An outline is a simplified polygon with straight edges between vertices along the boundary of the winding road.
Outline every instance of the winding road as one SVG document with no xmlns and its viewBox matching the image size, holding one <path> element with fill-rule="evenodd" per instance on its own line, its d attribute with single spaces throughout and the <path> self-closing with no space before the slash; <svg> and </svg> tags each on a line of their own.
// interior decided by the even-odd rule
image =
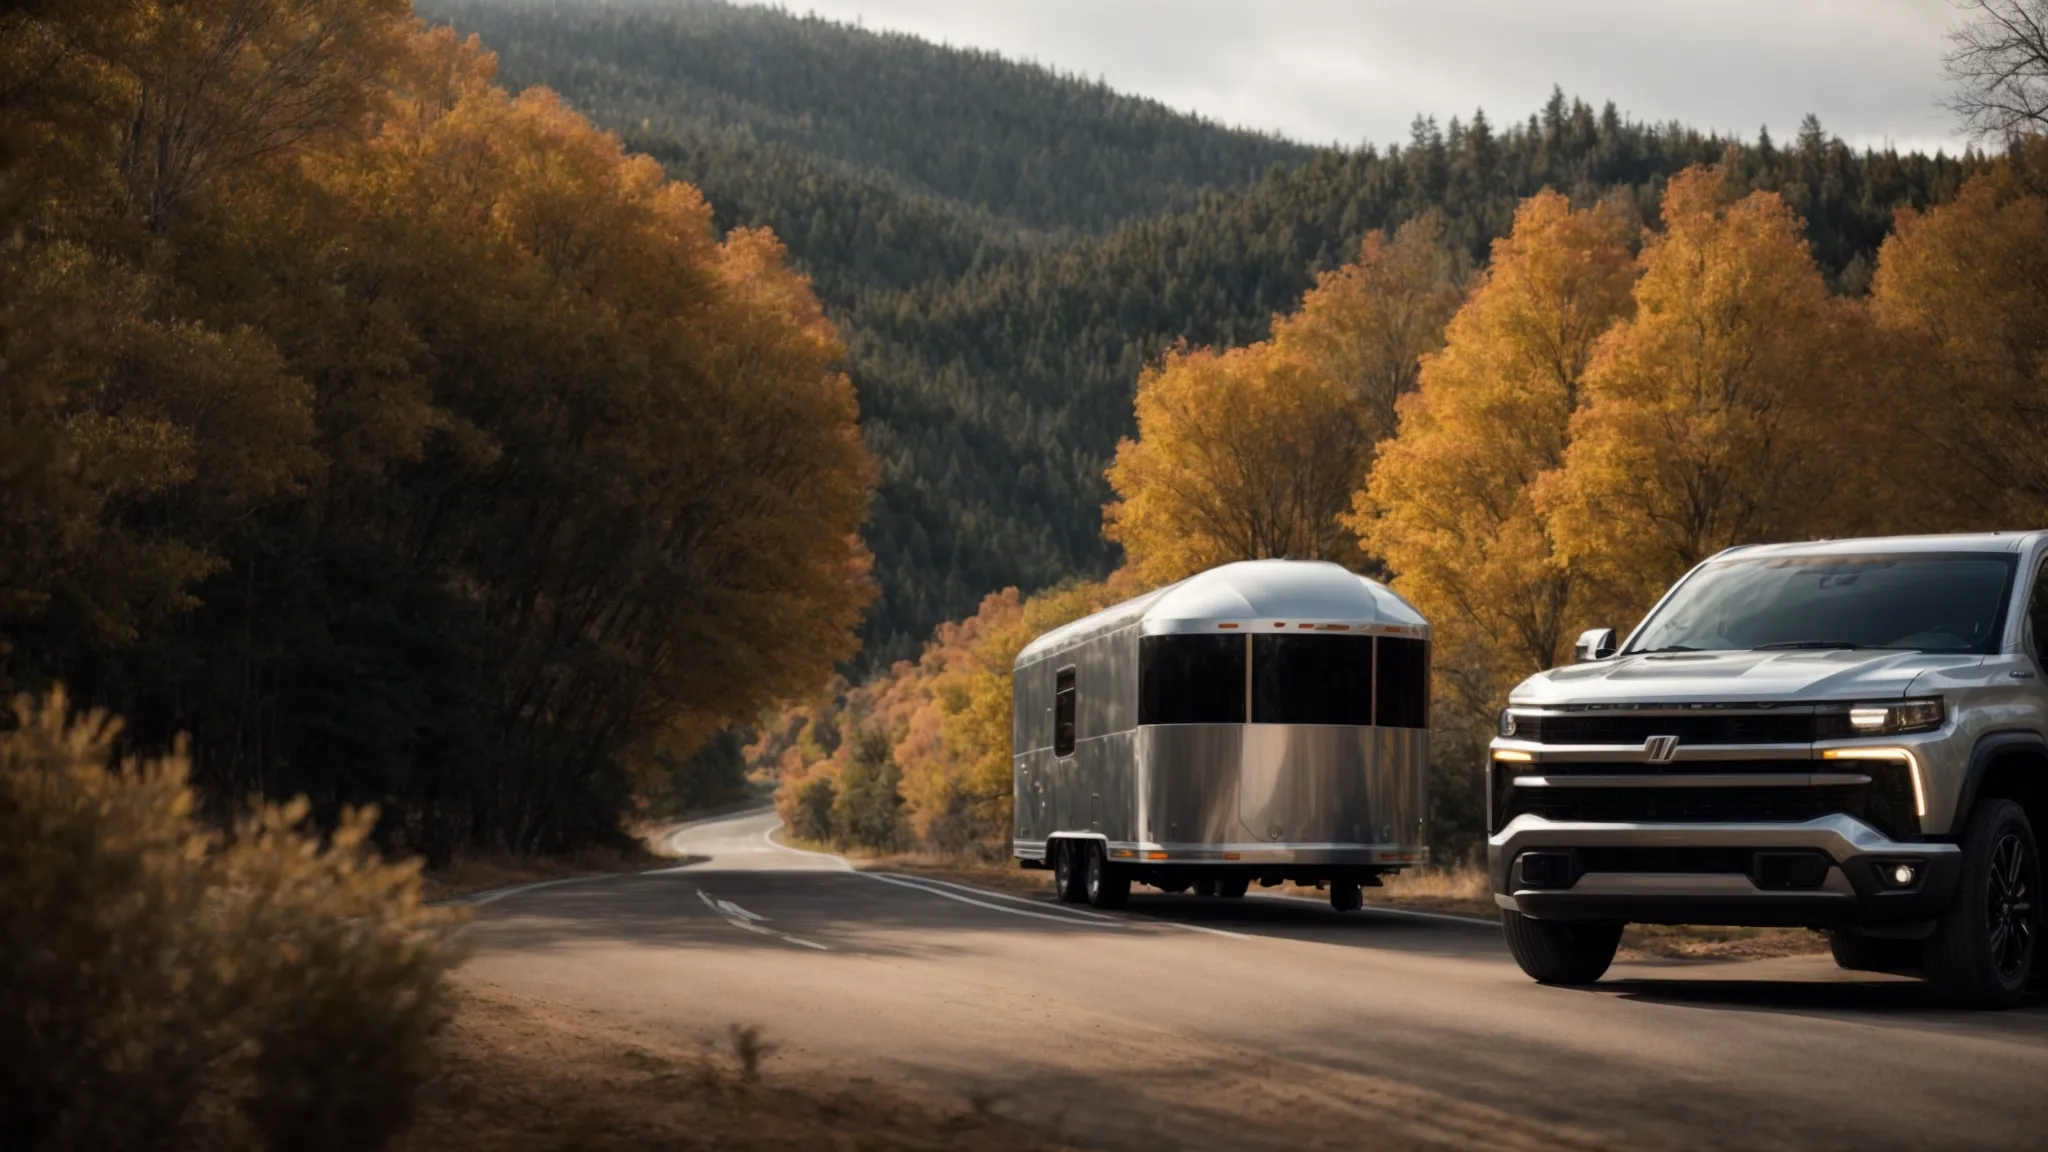
<svg viewBox="0 0 2048 1152">
<path fill-rule="evenodd" d="M 772 1072 L 878 1083 L 996 1110 L 1073 1144 L 1109 1148 L 2005 1148 L 2048 1147 L 2048 1007 L 1972 1015 L 1929 1008 L 1913 981 L 1845 975 L 1824 958 L 1619 964 L 1595 987 L 1541 988 L 1519 974 L 1492 927 L 1393 911 L 1341 915 L 1306 901 L 1253 897 L 1238 901 L 1134 892 L 1129 910 L 1114 915 L 918 878 L 855 872 L 839 859 L 774 844 L 775 814 L 749 813 L 683 828 L 670 838 L 683 863 L 661 871 L 507 890 L 480 899 L 464 979 L 655 1034 L 711 1037 L 731 1022 L 756 1024 L 781 1047 Z"/>
</svg>

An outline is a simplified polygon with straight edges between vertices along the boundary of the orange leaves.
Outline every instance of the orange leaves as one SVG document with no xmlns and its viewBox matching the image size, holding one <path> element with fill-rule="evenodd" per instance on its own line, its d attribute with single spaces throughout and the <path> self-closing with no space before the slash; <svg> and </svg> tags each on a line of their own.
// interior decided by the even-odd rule
<svg viewBox="0 0 2048 1152">
<path fill-rule="evenodd" d="M 1637 314 L 1608 332 L 1586 377 L 1584 402 L 1572 421 L 1572 443 L 1559 474 L 1545 482 L 1542 503 L 1566 556 L 1593 567 L 1634 607 L 1643 606 L 1687 568 L 1729 544 L 1827 534 L 1853 524 L 1858 485 L 1843 480 L 1865 447 L 1844 438 L 1866 341 L 1854 338 L 1856 305 L 1830 299 L 1795 216 L 1773 193 L 1757 192 L 1732 202 L 1720 169 L 1692 169 L 1672 180 L 1663 203 L 1665 230 L 1649 239 L 1635 291 Z"/>
<path fill-rule="evenodd" d="M 2040 182 L 2048 143 L 2036 137 L 2016 156 L 1969 180 L 1954 202 L 1922 212 L 1904 211 L 1881 251 L 1872 305 L 1890 371 L 1880 380 L 1872 398 L 1876 407 L 1915 414 L 1892 428 L 1899 442 L 1888 465 L 1892 508 L 1959 528 L 2030 527 L 2048 520 L 2048 472 L 2041 463 L 2048 440 L 2048 410 L 2040 403 L 2048 377 L 2048 199 Z"/>
<path fill-rule="evenodd" d="M 1491 267 L 1447 329 L 1445 348 L 1423 360 L 1419 389 L 1399 401 L 1400 433 L 1384 444 L 1350 522 L 1396 575 L 1396 586 L 1430 617 L 1451 648 L 1470 642 L 1493 666 L 1482 679 L 1495 691 L 1559 658 L 1586 590 L 1576 571 L 1561 561 L 1533 498 L 1536 481 L 1561 463 L 1584 372 L 1600 335 L 1627 311 L 1634 272 L 1624 220 L 1605 209 L 1574 211 L 1563 196 L 1547 192 L 1522 203 L 1511 235 L 1495 243 Z"/>
<path fill-rule="evenodd" d="M 1225 352 L 1178 349 L 1141 375 L 1136 400 L 1139 439 L 1122 441 L 1108 475 L 1120 498 L 1105 509 L 1105 535 L 1123 545 L 1137 576 L 1161 584 L 1234 560 L 1278 557 L 1333 560 L 1357 569 L 1367 562 L 1340 518 L 1379 438 L 1391 433 L 1394 400 L 1413 380 L 1418 356 L 1438 345 L 1441 325 L 1455 300 L 1451 261 L 1439 242 L 1440 224 L 1428 217 L 1405 227 L 1391 243 L 1379 232 L 1368 236 L 1357 262 L 1322 277 L 1297 314 L 1278 321 L 1273 340 Z"/>
</svg>

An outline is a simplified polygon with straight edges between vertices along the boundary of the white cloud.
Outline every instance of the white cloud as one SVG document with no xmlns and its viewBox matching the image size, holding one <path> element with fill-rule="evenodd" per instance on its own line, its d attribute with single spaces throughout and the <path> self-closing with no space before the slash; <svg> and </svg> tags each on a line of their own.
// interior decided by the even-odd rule
<svg viewBox="0 0 2048 1152">
<path fill-rule="evenodd" d="M 1497 125 L 1539 109 L 1554 84 L 1597 104 L 1610 99 L 1632 116 L 1751 136 L 1763 124 L 1782 140 L 1809 111 L 1853 145 L 1956 149 L 1960 143 L 1942 107 L 1944 33 L 1959 17 L 1946 0 L 1113 0 L 794 0 L 790 7 L 877 30 L 897 30 L 1076 72 L 1211 118 L 1319 143 L 1396 142 L 1418 112 L 1445 120 L 1482 106 Z"/>
</svg>

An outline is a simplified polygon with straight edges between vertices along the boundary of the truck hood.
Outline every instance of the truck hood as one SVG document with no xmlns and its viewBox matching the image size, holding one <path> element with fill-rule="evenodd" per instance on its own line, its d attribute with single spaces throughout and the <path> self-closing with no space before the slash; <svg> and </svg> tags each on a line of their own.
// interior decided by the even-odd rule
<svg viewBox="0 0 2048 1152">
<path fill-rule="evenodd" d="M 1859 650 L 1794 650 L 1790 651 L 1741 651 L 1631 655 L 1565 666 L 1532 676 L 1513 689 L 1509 702 L 1519 706 L 1553 706 L 1562 704 L 1829 701 L 1895 698 L 1907 695 L 1914 680 L 1926 671 L 1976 666 L 1986 658 L 1981 655 Z"/>
</svg>

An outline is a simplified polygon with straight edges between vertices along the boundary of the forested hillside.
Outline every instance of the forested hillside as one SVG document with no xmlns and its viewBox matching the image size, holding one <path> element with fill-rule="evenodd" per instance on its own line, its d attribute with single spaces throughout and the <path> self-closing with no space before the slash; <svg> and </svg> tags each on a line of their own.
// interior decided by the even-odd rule
<svg viewBox="0 0 2048 1152">
<path fill-rule="evenodd" d="M 1446 243 L 1468 263 L 1481 263 L 1522 199 L 1550 186 L 1582 203 L 1614 197 L 1646 225 L 1671 174 L 1742 147 L 1729 173 L 1737 188 L 1778 191 L 1801 218 L 1820 267 L 1836 291 L 1862 293 L 1896 208 L 1948 200 L 1974 161 L 1851 150 L 1809 120 L 1789 145 L 1713 137 L 1675 125 L 1642 124 L 1559 94 L 1529 117 L 1497 127 L 1482 113 L 1441 126 L 1419 121 L 1408 142 L 1313 153 L 1106 94 L 1099 86 L 993 58 L 768 10 L 704 3 L 556 4 L 535 0 L 429 0 L 419 11 L 478 34 L 500 55 L 508 84 L 546 84 L 706 191 L 721 226 L 770 226 L 813 282 L 847 342 L 867 439 L 883 473 L 868 531 L 881 589 L 866 626 L 868 666 L 913 654 L 939 621 L 966 615 L 986 592 L 1106 573 L 1117 553 L 1100 535 L 1106 468 L 1119 438 L 1133 432 L 1131 398 L 1142 366 L 1176 342 L 1240 344 L 1266 336 L 1272 314 L 1293 307 L 1319 272 L 1354 258 L 1364 233 L 1440 210 Z"/>
</svg>

